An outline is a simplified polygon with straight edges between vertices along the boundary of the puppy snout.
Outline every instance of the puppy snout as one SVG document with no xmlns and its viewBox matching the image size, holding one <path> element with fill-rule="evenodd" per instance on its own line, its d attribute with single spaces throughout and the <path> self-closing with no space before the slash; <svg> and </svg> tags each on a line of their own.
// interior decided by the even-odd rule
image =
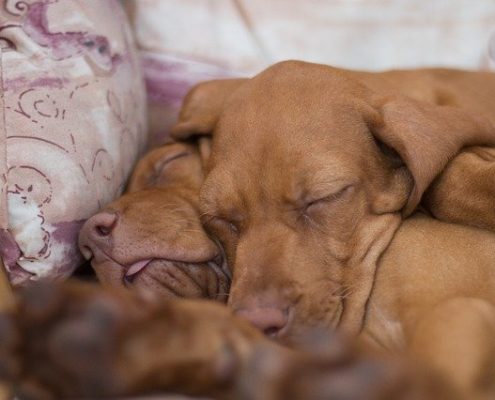
<svg viewBox="0 0 495 400">
<path fill-rule="evenodd" d="M 272 307 L 258 307 L 260 308 L 246 309 L 241 309 L 236 312 L 237 315 L 247 320 L 269 337 L 275 337 L 279 335 L 281 331 L 285 328 L 288 322 L 288 308 L 283 309 Z"/>
<path fill-rule="evenodd" d="M 247 320 L 269 337 L 274 337 L 281 336 L 289 323 L 290 312 L 290 308 L 287 302 L 275 296 L 251 296 L 236 307 L 234 307 L 235 314 Z"/>
<path fill-rule="evenodd" d="M 80 249 L 83 255 L 86 259 L 90 259 L 93 254 L 93 246 L 104 247 L 108 245 L 109 238 L 111 237 L 112 232 L 116 226 L 118 221 L 118 216 L 116 213 L 108 212 L 100 212 L 87 220 L 81 230 L 79 238 Z"/>
</svg>

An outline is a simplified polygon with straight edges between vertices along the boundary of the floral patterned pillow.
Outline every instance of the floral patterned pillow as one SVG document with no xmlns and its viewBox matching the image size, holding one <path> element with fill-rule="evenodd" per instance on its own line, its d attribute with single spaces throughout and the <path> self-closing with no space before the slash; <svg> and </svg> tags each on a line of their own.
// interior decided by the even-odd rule
<svg viewBox="0 0 495 400">
<path fill-rule="evenodd" d="M 145 92 L 130 30 L 120 3 L 116 0 L 3 0 L 0 6 L 0 180 L 0 253 L 12 282 L 16 285 L 43 278 L 56 279 L 67 276 L 81 263 L 81 257 L 76 247 L 78 231 L 84 220 L 121 193 L 127 177 L 146 141 L 146 125 Z"/>
</svg>

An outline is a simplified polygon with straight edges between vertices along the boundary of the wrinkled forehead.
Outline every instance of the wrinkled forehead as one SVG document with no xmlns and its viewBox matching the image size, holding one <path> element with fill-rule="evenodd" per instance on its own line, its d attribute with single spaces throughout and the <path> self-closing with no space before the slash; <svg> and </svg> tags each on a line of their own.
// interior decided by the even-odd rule
<svg viewBox="0 0 495 400">
<path fill-rule="evenodd" d="M 332 132 L 333 124 L 316 124 L 309 119 L 306 125 L 300 122 L 302 127 L 294 128 L 293 124 L 281 124 L 269 129 L 261 123 L 257 122 L 247 127 L 243 135 L 239 135 L 239 130 L 230 135 L 227 131 L 214 148 L 210 173 L 203 193 L 208 193 L 208 187 L 221 197 L 221 193 L 235 194 L 245 201 L 249 199 L 260 200 L 260 196 L 265 199 L 272 198 L 276 201 L 285 200 L 289 201 L 302 198 L 307 190 L 311 190 L 314 196 L 318 196 L 318 191 L 328 192 L 330 188 L 336 188 L 343 183 L 354 183 L 361 180 L 370 169 L 369 165 L 374 159 L 373 149 L 375 145 L 366 127 L 362 122 L 348 125 L 348 129 L 358 133 L 339 137 L 336 126 Z"/>
<path fill-rule="evenodd" d="M 331 180 L 359 179 L 368 168 L 368 164 L 375 159 L 376 147 L 368 126 L 376 112 L 367 101 L 365 89 L 339 74 L 325 72 L 313 74 L 306 67 L 280 71 L 268 71 L 242 85 L 227 101 L 214 132 L 213 150 L 210 167 L 210 179 L 205 189 L 211 186 L 212 190 L 219 190 L 211 182 L 221 183 L 222 191 L 227 190 L 242 193 L 255 190 L 270 192 L 287 193 L 292 197 L 301 188 L 324 184 Z"/>
<path fill-rule="evenodd" d="M 269 70 L 248 81 L 235 91 L 227 101 L 221 114 L 214 135 L 217 143 L 235 146 L 262 146 L 279 142 L 295 145 L 299 143 L 307 145 L 309 140 L 318 142 L 319 140 L 339 146 L 346 146 L 348 141 L 365 140 L 363 133 L 366 129 L 367 120 L 374 111 L 368 102 L 366 89 L 356 82 L 338 73 L 321 70 L 320 66 L 307 66 L 301 70 L 292 68 L 288 71 Z"/>
<path fill-rule="evenodd" d="M 240 204 L 249 207 L 262 201 L 286 202 L 290 203 L 301 199 L 309 195 L 315 197 L 332 192 L 347 184 L 352 184 L 361 181 L 367 170 L 366 166 L 367 160 L 360 161 L 352 152 L 338 151 L 329 152 L 317 151 L 312 154 L 304 149 L 299 151 L 287 152 L 268 151 L 258 154 L 251 152 L 237 152 L 221 158 L 212 168 L 201 190 L 202 207 L 207 207 L 211 200 L 220 202 L 220 207 L 228 206 L 231 201 L 236 207 Z M 229 199 L 225 205 L 225 198 Z"/>
<path fill-rule="evenodd" d="M 303 169 L 308 160 L 323 164 L 347 164 L 356 158 L 356 154 L 365 153 L 371 149 L 372 137 L 368 129 L 367 116 L 370 107 L 362 100 L 346 94 L 332 92 L 332 84 L 327 87 L 317 86 L 312 82 L 305 85 L 306 80 L 302 78 L 302 83 L 298 80 L 279 81 L 266 83 L 253 80 L 235 93 L 226 105 L 221 115 L 214 134 L 214 150 L 211 166 L 224 163 L 230 167 L 240 166 L 243 170 L 256 161 L 262 165 L 289 169 L 294 166 Z"/>
</svg>

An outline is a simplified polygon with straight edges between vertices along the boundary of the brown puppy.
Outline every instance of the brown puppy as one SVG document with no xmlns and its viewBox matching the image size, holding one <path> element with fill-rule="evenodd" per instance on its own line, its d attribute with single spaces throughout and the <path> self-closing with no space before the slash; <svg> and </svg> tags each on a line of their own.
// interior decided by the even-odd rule
<svg viewBox="0 0 495 400">
<path fill-rule="evenodd" d="M 228 290 L 229 279 L 222 267 L 222 258 L 217 246 L 208 238 L 199 221 L 198 204 L 198 192 L 203 179 L 203 166 L 198 146 L 180 143 L 166 145 L 152 151 L 138 163 L 130 181 L 127 193 L 87 221 L 81 230 L 79 243 L 82 253 L 89 259 L 100 281 L 107 285 L 135 287 L 162 295 L 186 297 L 204 297 L 225 301 Z M 207 143 L 203 142 L 203 157 L 207 149 Z"/>
<path fill-rule="evenodd" d="M 426 189 L 454 156 L 466 146 L 495 146 L 495 74 L 442 70 L 403 71 L 378 74 L 346 71 L 315 64 L 288 62 L 275 65 L 248 81 L 215 81 L 199 85 L 188 96 L 174 133 L 176 138 L 213 133 L 214 141 L 206 179 L 199 196 L 204 225 L 224 246 L 233 275 L 229 304 L 233 309 L 272 336 L 297 344 L 307 327 L 337 328 L 357 335 L 383 349 L 407 348 L 446 374 L 470 398 L 495 394 L 494 380 L 495 288 L 494 234 L 418 216 L 401 223 L 417 207 Z"/>
<path fill-rule="evenodd" d="M 447 387 L 436 384 L 432 378 L 414 369 L 412 365 L 393 359 L 380 359 L 367 354 L 357 357 L 354 350 L 339 340 L 321 336 L 311 338 L 312 345 L 319 353 L 291 351 L 270 342 L 251 326 L 233 316 L 227 308 L 207 301 L 177 299 L 165 301 L 148 300 L 138 294 L 113 288 L 102 289 L 95 285 L 71 283 L 72 284 L 39 286 L 27 289 L 18 298 L 16 313 L 11 316 L 0 315 L 0 378 L 11 382 L 19 399 L 104 398 L 119 396 L 167 393 L 207 396 L 219 399 L 272 400 L 315 400 L 319 399 L 356 400 L 365 398 L 371 400 L 456 400 Z M 323 345 L 314 345 L 315 339 Z"/>
</svg>

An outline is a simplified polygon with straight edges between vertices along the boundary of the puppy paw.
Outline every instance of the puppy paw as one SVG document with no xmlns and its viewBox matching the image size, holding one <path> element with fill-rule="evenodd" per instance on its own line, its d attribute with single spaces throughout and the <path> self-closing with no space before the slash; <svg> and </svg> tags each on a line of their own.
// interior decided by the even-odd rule
<svg viewBox="0 0 495 400">
<path fill-rule="evenodd" d="M 22 399 L 47 399 L 79 396 L 92 398 L 123 393 L 127 391 L 124 373 L 127 369 L 120 367 L 119 360 L 122 349 L 122 343 L 130 326 L 147 318 L 146 314 L 140 311 L 139 302 L 126 293 L 114 292 L 107 292 L 85 284 L 67 285 L 39 284 L 23 290 L 19 293 L 15 313 L 0 315 L 0 378 L 12 383 L 15 393 Z"/>
</svg>

